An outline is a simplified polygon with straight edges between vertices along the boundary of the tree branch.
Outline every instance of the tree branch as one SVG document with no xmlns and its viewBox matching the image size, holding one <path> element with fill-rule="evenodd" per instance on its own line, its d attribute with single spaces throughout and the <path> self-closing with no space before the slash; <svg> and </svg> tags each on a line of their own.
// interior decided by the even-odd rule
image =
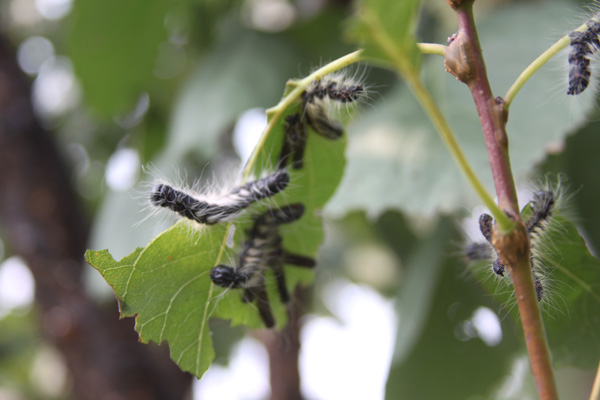
<svg viewBox="0 0 600 400">
<path fill-rule="evenodd" d="M 302 400 L 303 398 L 300 390 L 299 353 L 301 344 L 299 338 L 301 326 L 300 320 L 303 314 L 303 300 L 305 291 L 297 286 L 291 304 L 287 307 L 288 315 L 288 322 L 285 328 L 280 332 L 276 330 L 265 330 L 257 332 L 257 336 L 266 348 L 269 356 L 271 392 L 270 400 Z"/>
<path fill-rule="evenodd" d="M 77 199 L 70 185 L 68 172 L 52 139 L 38 124 L 34 116 L 30 99 L 30 86 L 16 64 L 14 53 L 4 38 L 0 37 L 0 218 L 5 235 L 13 251 L 24 259 L 31 270 L 36 284 L 35 298 L 41 317 L 41 326 L 45 337 L 62 353 L 72 378 L 72 397 L 78 399 L 120 398 L 125 399 L 182 399 L 188 391 L 191 381 L 190 376 L 181 372 L 170 360 L 164 348 L 148 347 L 137 342 L 137 336 L 133 329 L 133 320 L 119 321 L 115 304 L 108 313 L 95 303 L 84 292 L 81 277 L 88 230 Z"/>
<path fill-rule="evenodd" d="M 530 360 L 530 365 L 540 398 L 549 400 L 558 398 L 544 329 L 533 282 L 530 264 L 530 246 L 527 231 L 519 213 L 517 196 L 509 160 L 508 137 L 505 128 L 508 117 L 503 98 L 494 98 L 490 87 L 473 17 L 472 8 L 473 0 L 448 0 L 449 4 L 456 10 L 459 24 L 459 30 L 456 38 L 449 46 L 446 52 L 446 68 L 461 81 L 467 84 L 472 94 L 479 116 L 487 148 L 500 207 L 515 221 L 514 229 L 507 231 L 495 228 L 492 237 L 492 242 L 501 260 L 508 268 L 512 277 Z"/>
</svg>

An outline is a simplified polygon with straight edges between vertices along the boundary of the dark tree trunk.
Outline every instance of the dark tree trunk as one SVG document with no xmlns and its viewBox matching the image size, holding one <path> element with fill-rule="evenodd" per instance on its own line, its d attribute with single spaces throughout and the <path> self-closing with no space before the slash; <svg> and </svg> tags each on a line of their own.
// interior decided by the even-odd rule
<svg viewBox="0 0 600 400">
<path fill-rule="evenodd" d="M 304 292 L 298 287 L 295 291 L 292 301 L 288 309 L 288 325 L 280 332 L 276 330 L 264 330 L 257 333 L 258 339 L 263 343 L 267 350 L 269 358 L 270 368 L 271 395 L 270 400 L 303 400 L 300 388 L 299 359 L 299 353 L 301 344 L 299 336 L 301 327 L 301 318 L 303 314 L 303 304 Z"/>
<path fill-rule="evenodd" d="M 25 260 L 34 275 L 36 287 L 36 302 L 41 317 L 40 326 L 45 338 L 57 347 L 64 357 L 73 382 L 72 396 L 77 399 L 182 399 L 190 390 L 191 376 L 181 372 L 169 358 L 166 349 L 138 344 L 132 319 L 119 320 L 116 304 L 110 307 L 110 311 L 103 310 L 86 295 L 81 284 L 81 278 L 88 228 L 69 180 L 69 175 L 51 136 L 39 126 L 32 112 L 29 83 L 16 65 L 14 52 L 4 38 L 0 37 L 0 224 L 11 249 Z"/>
</svg>

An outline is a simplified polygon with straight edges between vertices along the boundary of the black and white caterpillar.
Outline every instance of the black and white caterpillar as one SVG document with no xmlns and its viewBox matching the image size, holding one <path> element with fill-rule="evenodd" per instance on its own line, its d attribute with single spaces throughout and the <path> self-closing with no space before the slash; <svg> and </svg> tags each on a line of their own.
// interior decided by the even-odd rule
<svg viewBox="0 0 600 400">
<path fill-rule="evenodd" d="M 534 193 L 533 199 L 529 204 L 531 211 L 531 216 L 527 219 L 526 224 L 531 246 L 531 250 L 530 265 L 538 301 L 542 300 L 544 291 L 542 282 L 537 273 L 535 252 L 536 242 L 545 229 L 553 212 L 556 201 L 556 194 L 551 190 L 545 190 Z M 501 262 L 491 242 L 492 236 L 492 227 L 493 217 L 488 214 L 484 213 L 479 216 L 479 226 L 482 234 L 488 243 L 472 243 L 467 246 L 466 253 L 467 258 L 472 261 L 491 259 L 493 254 L 496 254 L 495 259 L 492 264 L 493 273 L 503 277 L 505 273 L 505 265 Z"/>
<path fill-rule="evenodd" d="M 330 116 L 330 111 L 331 107 L 341 104 L 353 103 L 359 100 L 365 93 L 364 85 L 340 74 L 330 74 L 320 80 L 312 82 L 310 86 L 302 95 L 305 118 L 309 125 L 320 135 L 329 139 L 339 139 L 343 134 L 343 125 L 338 121 L 333 120 Z"/>
<path fill-rule="evenodd" d="M 287 252 L 282 245 L 282 238 L 279 233 L 279 225 L 293 222 L 301 218 L 304 213 L 304 205 L 296 203 L 274 210 L 269 210 L 255 219 L 252 228 L 247 232 L 248 238 L 244 245 L 236 266 L 218 265 L 210 271 L 210 277 L 214 284 L 222 287 L 238 289 L 243 288 L 242 298 L 244 302 L 251 302 L 255 300 L 261 318 L 267 327 L 274 327 L 275 321 L 270 306 L 265 284 L 265 274 L 268 268 L 274 272 L 281 301 L 286 304 L 290 299 L 285 280 L 284 265 L 289 264 L 302 267 L 311 268 L 315 267 L 315 259 Z"/>
<path fill-rule="evenodd" d="M 570 43 L 570 51 L 568 56 L 569 70 L 569 85 L 567 95 L 577 95 L 581 93 L 588 87 L 591 74 L 589 56 L 593 54 L 596 50 L 600 48 L 600 42 L 599 38 L 600 32 L 600 22 L 591 19 L 586 22 L 587 30 L 583 32 L 575 31 L 569 33 Z"/>
<path fill-rule="evenodd" d="M 299 169 L 303 167 L 303 158 L 307 137 L 307 126 L 311 127 L 317 134 L 333 141 L 342 137 L 344 130 L 343 124 L 332 116 L 332 109 L 338 109 L 342 106 L 347 106 L 360 100 L 366 96 L 366 88 L 360 81 L 354 78 L 350 78 L 341 73 L 334 73 L 312 82 L 308 88 L 302 94 L 302 112 L 293 114 L 286 117 L 284 128 L 285 135 L 279 159 L 279 165 L 284 166 L 290 160 L 294 169 Z"/>
<path fill-rule="evenodd" d="M 181 216 L 203 224 L 213 225 L 235 216 L 254 202 L 273 196 L 286 188 L 290 179 L 289 174 L 284 170 L 280 170 L 268 176 L 245 184 L 224 195 L 213 200 L 207 200 L 174 188 L 167 184 L 162 183 L 157 185 L 152 189 L 150 199 L 152 205 L 169 209 Z"/>
</svg>

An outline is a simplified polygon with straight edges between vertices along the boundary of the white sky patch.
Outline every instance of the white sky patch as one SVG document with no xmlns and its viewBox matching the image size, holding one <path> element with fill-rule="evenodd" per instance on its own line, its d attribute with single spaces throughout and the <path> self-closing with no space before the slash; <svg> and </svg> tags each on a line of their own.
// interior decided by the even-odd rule
<svg viewBox="0 0 600 400">
<path fill-rule="evenodd" d="M 9 14 L 8 18 L 12 24 L 30 29 L 33 29 L 34 26 L 42 21 L 42 17 L 36 7 L 33 0 L 12 0 L 8 9 Z"/>
<path fill-rule="evenodd" d="M 116 151 L 108 160 L 106 168 L 106 181 L 108 186 L 115 191 L 122 191 L 130 189 L 136 183 L 139 176 L 140 164 L 140 159 L 137 151 L 129 148 L 123 148 Z"/>
<path fill-rule="evenodd" d="M 286 0 L 246 0 L 244 10 L 244 16 L 249 25 L 257 29 L 269 32 L 278 32 L 284 30 L 292 24 L 296 16 L 296 11 L 293 5 Z"/>
<path fill-rule="evenodd" d="M 494 311 L 486 307 L 478 307 L 473 313 L 472 317 L 456 327 L 455 334 L 458 339 L 462 341 L 466 341 L 477 338 L 481 339 L 485 344 L 491 347 L 498 345 L 502 340 L 503 335 L 499 318 Z"/>
<path fill-rule="evenodd" d="M 44 347 L 37 351 L 32 363 L 29 375 L 31 386 L 46 397 L 51 398 L 57 398 L 64 394 L 68 379 L 68 374 L 64 359 L 58 351 L 50 347 Z"/>
<path fill-rule="evenodd" d="M 32 36 L 23 41 L 19 46 L 17 52 L 17 60 L 21 69 L 28 74 L 33 75 L 38 73 L 44 63 L 50 58 L 54 56 L 54 47 L 51 42 L 47 38 L 40 36 Z"/>
<path fill-rule="evenodd" d="M 479 337 L 489 346 L 495 346 L 501 343 L 502 337 L 502 329 L 497 315 L 490 309 L 486 307 L 478 307 L 473 314 L 472 321 L 474 327 Z"/>
<path fill-rule="evenodd" d="M 67 15 L 70 11 L 72 7 L 72 0 L 35 0 L 36 7 L 41 15 L 45 18 L 51 20 L 57 20 L 62 18 Z"/>
<path fill-rule="evenodd" d="M 194 400 L 214 399 L 225 400 L 259 400 L 269 398 L 269 385 L 268 356 L 263 346 L 254 339 L 246 337 L 234 349 L 229 367 L 220 366 L 216 364 L 212 364 L 201 380 L 195 380 L 193 386 Z"/>
<path fill-rule="evenodd" d="M 6 259 L 0 266 L 0 319 L 8 314 L 13 310 L 29 307 L 33 301 L 35 284 L 31 273 L 22 259 L 16 256 Z"/>
<path fill-rule="evenodd" d="M 301 348 L 299 364 L 303 396 L 308 399 L 331 400 L 343 399 L 348 400 L 376 400 L 384 398 L 386 381 L 392 356 L 397 323 L 392 301 L 387 300 L 370 287 L 356 285 L 344 280 L 338 280 L 325 289 L 325 302 L 337 318 L 308 316 L 301 331 Z M 254 339 L 244 338 L 233 352 L 229 367 L 213 364 L 200 380 L 194 383 L 194 399 L 245 400 L 265 399 L 269 397 L 268 355 L 262 345 Z"/>
<path fill-rule="evenodd" d="M 324 300 L 337 319 L 329 317 L 309 317 L 301 332 L 300 370 L 303 394 L 306 398 L 324 400 L 332 399 L 359 400 L 367 399 L 375 400 L 384 398 L 386 380 L 392 356 L 397 323 L 392 302 L 385 299 L 370 287 L 351 284 L 347 281 L 337 281 L 327 287 Z"/>
<path fill-rule="evenodd" d="M 253 108 L 242 113 L 238 119 L 233 132 L 233 144 L 236 151 L 240 157 L 243 166 L 249 158 L 254 148 L 258 142 L 267 124 L 267 118 L 264 109 L 258 108 Z"/>
<path fill-rule="evenodd" d="M 47 59 L 39 69 L 39 73 L 33 84 L 33 103 L 35 108 L 42 116 L 49 117 L 60 115 L 71 109 L 78 103 L 80 95 L 80 89 L 74 75 L 72 66 L 70 60 L 63 56 L 58 56 Z"/>
</svg>

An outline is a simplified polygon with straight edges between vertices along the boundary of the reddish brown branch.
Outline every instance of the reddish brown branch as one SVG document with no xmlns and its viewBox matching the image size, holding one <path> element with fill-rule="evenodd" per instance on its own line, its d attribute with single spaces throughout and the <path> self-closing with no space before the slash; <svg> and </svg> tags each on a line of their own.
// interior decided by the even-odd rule
<svg viewBox="0 0 600 400">
<path fill-rule="evenodd" d="M 508 139 L 505 128 L 508 116 L 501 98 L 494 98 L 490 87 L 473 17 L 472 10 L 473 0 L 448 0 L 450 5 L 456 10 L 459 24 L 459 30 L 456 38 L 448 47 L 445 63 L 447 70 L 469 86 L 479 115 L 500 206 L 516 223 L 515 228 L 509 232 L 501 232 L 494 230 L 492 242 L 501 260 L 509 269 L 514 286 L 530 360 L 530 365 L 536 384 L 540 398 L 550 400 L 558 398 L 542 319 L 537 302 L 530 266 L 530 249 L 529 240 L 525 225 L 521 219 L 509 158 Z"/>
<path fill-rule="evenodd" d="M 16 64 L 14 52 L 0 36 L 0 224 L 12 250 L 23 258 L 32 271 L 36 286 L 36 302 L 41 316 L 40 327 L 44 336 L 62 353 L 72 378 L 72 397 L 78 399 L 182 399 L 188 391 L 191 381 L 190 376 L 181 372 L 169 359 L 165 349 L 145 346 L 137 342 L 132 320 L 119 321 L 116 304 L 107 312 L 94 303 L 84 292 L 81 278 L 84 252 L 86 247 L 87 227 L 76 197 L 70 185 L 69 176 L 51 136 L 38 125 L 32 111 L 29 85 Z"/>
<path fill-rule="evenodd" d="M 494 97 L 487 76 L 486 68 L 475 27 L 473 23 L 471 4 L 457 11 L 459 23 L 459 29 L 456 39 L 449 45 L 445 63 L 447 70 L 469 86 L 480 120 L 488 153 L 497 195 L 500 208 L 511 214 L 515 218 L 519 218 L 518 202 L 510 165 L 508 149 L 508 137 L 505 130 L 505 126 L 508 116 L 503 106 L 503 99 Z"/>
</svg>

